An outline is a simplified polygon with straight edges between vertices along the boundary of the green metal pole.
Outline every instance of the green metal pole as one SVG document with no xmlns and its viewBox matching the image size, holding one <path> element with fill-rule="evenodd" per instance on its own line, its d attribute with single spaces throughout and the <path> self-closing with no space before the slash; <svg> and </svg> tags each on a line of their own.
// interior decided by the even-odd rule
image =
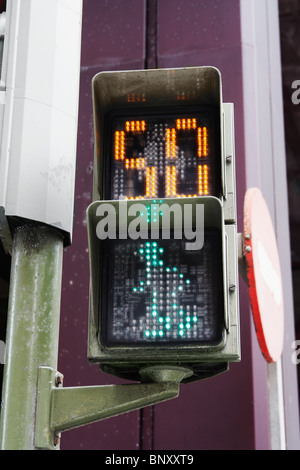
<svg viewBox="0 0 300 470">
<path fill-rule="evenodd" d="M 57 370 L 62 268 L 63 246 L 62 235 L 53 229 L 40 226 L 23 226 L 16 231 L 13 242 L 8 321 L 6 341 L 6 362 L 4 372 L 1 417 L 1 450 L 29 450 L 34 449 L 34 437 L 38 368 L 41 364 Z"/>
</svg>

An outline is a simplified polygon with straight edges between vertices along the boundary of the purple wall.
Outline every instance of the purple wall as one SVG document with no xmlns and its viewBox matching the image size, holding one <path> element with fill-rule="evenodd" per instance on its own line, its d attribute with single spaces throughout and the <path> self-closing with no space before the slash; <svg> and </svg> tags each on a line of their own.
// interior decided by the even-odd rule
<svg viewBox="0 0 300 470">
<path fill-rule="evenodd" d="M 101 373 L 96 365 L 88 365 L 86 355 L 87 347 L 89 280 L 85 210 L 91 201 L 93 177 L 92 173 L 94 144 L 92 115 L 91 82 L 93 76 L 103 70 L 120 70 L 144 68 L 146 63 L 163 67 L 175 67 L 199 65 L 213 65 L 220 69 L 223 79 L 223 98 L 225 102 L 233 102 L 235 106 L 235 115 L 238 219 L 239 231 L 242 226 L 242 207 L 245 190 L 244 121 L 242 74 L 242 57 L 239 0 L 218 1 L 170 0 L 148 1 L 150 12 L 146 17 L 146 0 L 84 0 L 80 99 L 74 231 L 72 246 L 66 250 L 64 261 L 60 344 L 59 357 L 59 371 L 65 375 L 64 386 L 121 383 L 118 379 Z M 180 398 L 138 412 L 134 412 L 62 434 L 61 449 L 78 449 L 133 450 L 141 448 L 148 449 L 268 449 L 268 407 L 267 400 L 266 367 L 257 345 L 250 315 L 248 295 L 244 284 L 241 280 L 240 293 L 242 363 L 231 365 L 229 372 L 205 381 L 181 386 Z M 254 361 L 257 374 L 253 375 Z"/>
</svg>

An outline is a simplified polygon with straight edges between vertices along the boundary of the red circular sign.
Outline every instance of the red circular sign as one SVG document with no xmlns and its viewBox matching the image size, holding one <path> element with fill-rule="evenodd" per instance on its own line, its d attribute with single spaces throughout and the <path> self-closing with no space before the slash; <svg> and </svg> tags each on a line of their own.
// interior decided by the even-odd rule
<svg viewBox="0 0 300 470">
<path fill-rule="evenodd" d="M 275 233 L 269 211 L 261 192 L 258 188 L 251 188 L 246 193 L 244 204 L 244 231 L 243 235 L 249 293 L 254 322 L 258 340 L 262 353 L 267 362 L 275 362 L 280 358 L 283 348 L 284 326 L 284 318 L 283 295 L 280 264 Z"/>
</svg>

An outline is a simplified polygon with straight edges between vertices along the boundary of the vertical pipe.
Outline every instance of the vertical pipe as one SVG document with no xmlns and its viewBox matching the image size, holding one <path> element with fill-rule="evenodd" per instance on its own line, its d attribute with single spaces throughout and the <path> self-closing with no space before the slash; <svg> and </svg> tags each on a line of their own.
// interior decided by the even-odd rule
<svg viewBox="0 0 300 470">
<path fill-rule="evenodd" d="M 6 362 L 4 372 L 1 418 L 1 450 L 29 450 L 34 449 L 34 433 L 38 366 L 42 365 L 57 369 L 61 288 L 63 245 L 62 235 L 53 229 L 39 225 L 37 226 L 23 226 L 16 231 L 13 242 L 10 290 L 9 299 L 6 353 Z"/>
</svg>

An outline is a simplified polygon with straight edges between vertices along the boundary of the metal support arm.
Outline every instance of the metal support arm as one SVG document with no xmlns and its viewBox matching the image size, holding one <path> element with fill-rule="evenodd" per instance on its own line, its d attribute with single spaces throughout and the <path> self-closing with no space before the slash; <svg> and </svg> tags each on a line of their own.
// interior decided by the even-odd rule
<svg viewBox="0 0 300 470">
<path fill-rule="evenodd" d="M 158 383 L 146 383 L 119 385 L 75 387 L 62 388 L 62 375 L 48 367 L 39 367 L 35 439 L 35 447 L 41 449 L 59 449 L 59 432 L 88 424 L 127 412 L 135 410 L 177 397 L 179 393 L 179 383 L 185 375 L 191 373 L 187 368 L 168 368 L 159 376 L 155 370 L 155 374 L 159 381 Z M 152 368 L 144 371 L 144 376 L 152 377 Z"/>
</svg>

